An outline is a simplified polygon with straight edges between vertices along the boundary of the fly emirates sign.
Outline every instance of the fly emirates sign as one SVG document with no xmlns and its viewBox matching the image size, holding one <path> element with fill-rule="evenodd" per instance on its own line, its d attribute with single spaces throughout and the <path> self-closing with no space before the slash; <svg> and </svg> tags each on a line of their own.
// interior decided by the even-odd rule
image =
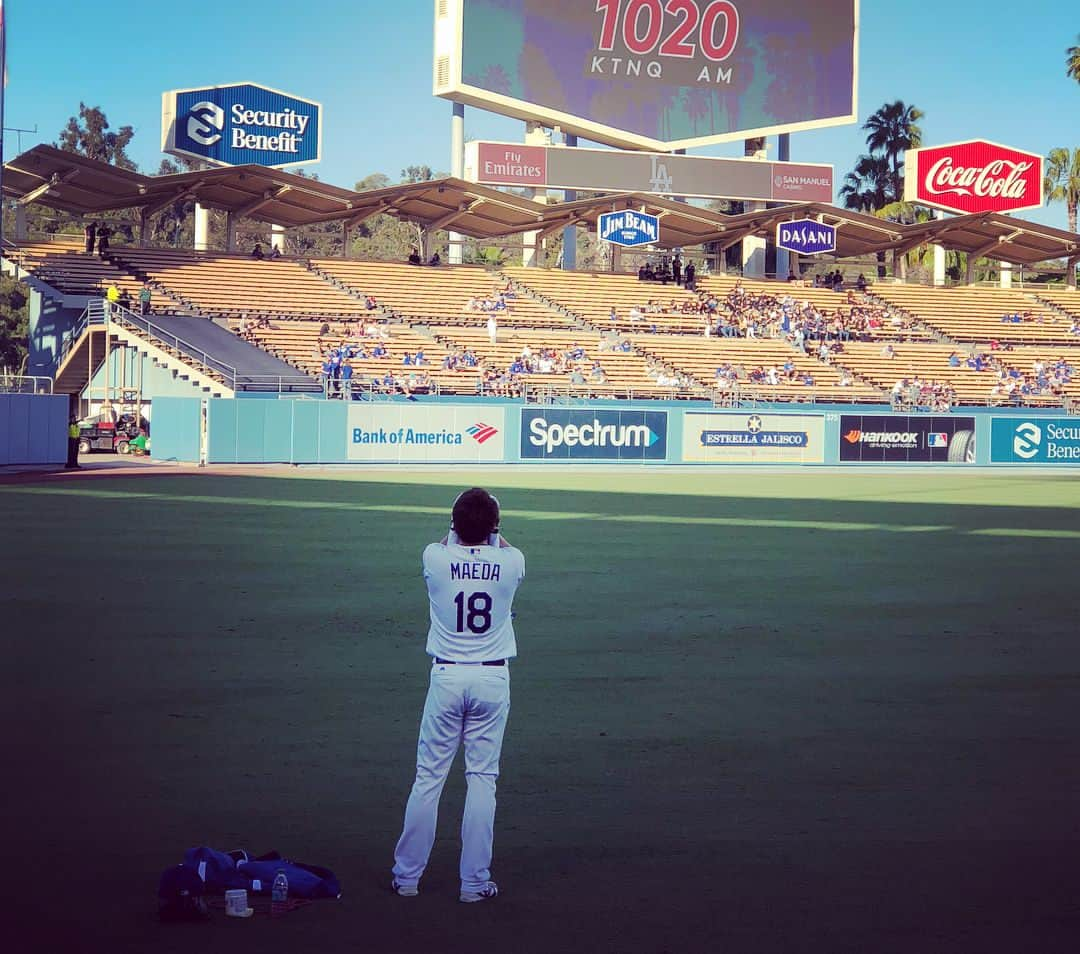
<svg viewBox="0 0 1080 954">
<path fill-rule="evenodd" d="M 1010 212 L 1042 207 L 1042 156 L 980 140 L 907 151 L 905 162 L 905 200 L 959 213 Z"/>
</svg>

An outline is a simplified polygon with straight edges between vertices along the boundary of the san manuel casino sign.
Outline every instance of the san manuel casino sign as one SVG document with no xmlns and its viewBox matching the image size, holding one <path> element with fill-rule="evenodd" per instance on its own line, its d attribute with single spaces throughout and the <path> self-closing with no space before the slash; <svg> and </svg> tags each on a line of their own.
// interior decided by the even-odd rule
<svg viewBox="0 0 1080 954">
<path fill-rule="evenodd" d="M 1008 213 L 1041 207 L 1043 203 L 1043 159 L 1040 155 L 982 140 L 975 140 L 907 151 L 905 161 L 905 197 L 907 201 L 963 214 L 991 212 Z"/>
</svg>

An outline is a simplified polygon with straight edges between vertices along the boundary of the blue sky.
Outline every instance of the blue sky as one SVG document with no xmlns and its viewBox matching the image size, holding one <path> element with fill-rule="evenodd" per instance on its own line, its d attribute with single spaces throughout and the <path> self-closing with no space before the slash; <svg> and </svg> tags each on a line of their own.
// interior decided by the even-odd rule
<svg viewBox="0 0 1080 954">
<path fill-rule="evenodd" d="M 397 0 L 388 4 L 337 0 L 262 0 L 255 4 L 190 0 L 168 5 L 136 0 L 108 0 L 102 5 L 76 0 L 7 0 L 8 68 L 5 126 L 39 129 L 21 137 L 24 150 L 37 142 L 53 142 L 80 102 L 103 107 L 113 125 L 132 124 L 137 132 L 130 153 L 143 171 L 155 172 L 160 160 L 160 93 L 167 89 L 251 80 L 324 103 L 324 161 L 313 169 L 324 181 L 349 187 L 371 172 L 385 172 L 393 181 L 407 164 L 428 164 L 438 172 L 449 169 L 449 103 L 431 96 L 432 0 Z M 1064 49 L 1078 41 L 1080 16 L 1061 15 L 1071 4 L 1032 0 L 1020 7 L 1004 0 L 963 0 L 923 5 L 861 0 L 859 123 L 884 102 L 901 99 L 924 110 L 924 145 L 981 137 L 1045 154 L 1055 146 L 1080 147 L 1080 85 L 1064 77 Z M 839 181 L 865 146 L 865 133 L 856 125 L 792 135 L 792 160 L 833 163 Z M 470 108 L 466 109 L 466 138 L 521 140 L 524 124 Z M 1065 209 L 1059 205 L 1023 215 L 1065 228 Z M 695 151 L 707 155 L 741 155 L 741 143 Z M 8 131 L 3 152 L 8 160 L 18 151 L 19 135 Z"/>
</svg>

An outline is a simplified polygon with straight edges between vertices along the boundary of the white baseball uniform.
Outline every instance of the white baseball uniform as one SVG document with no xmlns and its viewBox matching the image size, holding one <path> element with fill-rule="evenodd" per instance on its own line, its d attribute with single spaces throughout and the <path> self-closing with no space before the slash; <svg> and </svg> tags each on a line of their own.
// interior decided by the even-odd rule
<svg viewBox="0 0 1080 954">
<path fill-rule="evenodd" d="M 460 863 L 461 891 L 479 892 L 490 880 L 496 784 L 502 741 L 510 706 L 509 661 L 517 652 L 512 620 L 513 597 L 525 574 L 524 555 L 514 547 L 493 545 L 467 546 L 455 543 L 429 545 L 423 553 L 423 573 L 429 593 L 431 622 L 426 649 L 433 658 L 429 687 L 420 727 L 415 781 L 408 799 L 402 833 L 395 849 L 394 880 L 400 885 L 415 885 L 426 868 L 435 837 L 439 798 L 459 745 L 464 742 L 467 791 L 461 830 L 462 847 Z"/>
</svg>

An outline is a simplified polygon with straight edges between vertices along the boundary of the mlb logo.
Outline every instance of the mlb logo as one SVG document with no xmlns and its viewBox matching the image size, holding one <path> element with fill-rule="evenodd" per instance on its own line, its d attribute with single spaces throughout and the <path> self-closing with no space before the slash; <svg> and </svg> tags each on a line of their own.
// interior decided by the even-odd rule
<svg viewBox="0 0 1080 954">
<path fill-rule="evenodd" d="M 948 445 L 948 437 L 947 433 L 941 432 L 932 432 L 927 434 L 927 446 L 930 448 L 946 448 Z"/>
</svg>

